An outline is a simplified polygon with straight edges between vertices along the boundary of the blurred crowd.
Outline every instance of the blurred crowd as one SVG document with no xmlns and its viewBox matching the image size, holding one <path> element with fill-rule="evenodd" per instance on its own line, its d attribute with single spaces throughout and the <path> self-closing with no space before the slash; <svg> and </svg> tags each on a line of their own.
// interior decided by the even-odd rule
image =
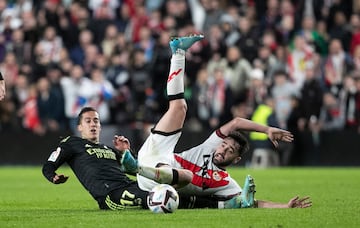
<svg viewBox="0 0 360 228">
<path fill-rule="evenodd" d="M 41 135 L 49 131 L 75 130 L 77 113 L 84 106 L 92 106 L 98 109 L 103 124 L 143 126 L 155 123 L 167 108 L 166 85 L 171 54 L 168 44 L 170 37 L 203 33 L 206 39 L 193 45 L 186 55 L 186 89 L 185 96 L 189 105 L 188 128 L 195 131 L 213 129 L 236 116 L 245 117 L 281 127 L 296 133 L 307 130 L 313 132 L 349 129 L 360 134 L 360 3 L 356 1 L 334 0 L 156 0 L 0 0 L 0 69 L 7 84 L 7 97 L 0 105 L 0 131 L 28 130 Z"/>
</svg>

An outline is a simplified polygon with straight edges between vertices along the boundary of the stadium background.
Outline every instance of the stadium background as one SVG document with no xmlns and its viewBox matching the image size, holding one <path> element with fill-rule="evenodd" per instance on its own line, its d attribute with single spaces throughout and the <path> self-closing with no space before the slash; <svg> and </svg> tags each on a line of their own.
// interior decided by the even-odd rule
<svg viewBox="0 0 360 228">
<path fill-rule="evenodd" d="M 72 132 L 77 111 L 85 105 L 92 105 L 99 109 L 103 124 L 103 142 L 110 144 L 114 133 L 127 135 L 132 142 L 133 147 L 138 148 L 149 128 L 166 109 L 166 100 L 163 90 L 167 75 L 170 55 L 168 44 L 169 36 L 204 32 L 206 40 L 188 51 L 186 67 L 187 77 L 186 97 L 189 104 L 188 122 L 178 148 L 180 150 L 200 142 L 215 128 L 233 116 L 251 118 L 259 104 L 267 104 L 268 94 L 275 100 L 274 115 L 278 125 L 290 130 L 289 116 L 296 117 L 295 126 L 298 147 L 295 158 L 281 165 L 292 166 L 322 165 L 327 166 L 351 166 L 360 164 L 359 146 L 360 106 L 360 59 L 359 55 L 360 33 L 359 1 L 307 1 L 273 0 L 261 1 L 175 0 L 129 1 L 105 0 L 73 1 L 69 0 L 23 1 L 0 1 L 0 69 L 3 73 L 7 84 L 7 98 L 0 103 L 0 164 L 41 164 L 56 146 L 60 138 Z M 274 75 L 280 71 L 285 73 L 288 87 L 280 91 Z M 305 79 L 307 70 L 313 71 L 313 78 L 309 82 Z M 330 94 L 334 102 L 327 103 L 322 97 Z M 295 38 L 305 41 L 298 50 Z M 251 152 L 241 163 L 247 165 L 251 156 Z M 298 102 L 298 109 L 291 106 L 292 98 Z M 275 103 L 288 105 L 287 107 L 277 107 Z M 237 80 L 234 76 L 239 76 L 243 80 Z M 228 54 L 229 50 L 236 54 Z"/>
</svg>

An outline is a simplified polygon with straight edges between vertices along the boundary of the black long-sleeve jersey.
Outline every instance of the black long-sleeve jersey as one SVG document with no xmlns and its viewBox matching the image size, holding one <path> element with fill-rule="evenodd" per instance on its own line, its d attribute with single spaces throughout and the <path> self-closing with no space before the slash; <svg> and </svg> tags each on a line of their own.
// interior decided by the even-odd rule
<svg viewBox="0 0 360 228">
<path fill-rule="evenodd" d="M 103 198 L 115 189 L 124 188 L 130 185 L 134 181 L 127 177 L 125 173 L 120 168 L 120 158 L 121 156 L 118 151 L 103 144 L 97 144 L 75 136 L 68 136 L 61 141 L 57 149 L 53 152 L 51 154 L 47 161 L 43 166 L 42 173 L 51 182 L 56 174 L 56 170 L 64 163 L 67 162 L 79 180 L 82 184 L 96 200 Z"/>
</svg>

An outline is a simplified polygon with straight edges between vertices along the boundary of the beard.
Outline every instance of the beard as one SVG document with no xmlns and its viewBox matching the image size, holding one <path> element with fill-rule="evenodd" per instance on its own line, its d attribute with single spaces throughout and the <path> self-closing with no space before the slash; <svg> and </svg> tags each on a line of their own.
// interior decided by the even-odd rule
<svg viewBox="0 0 360 228">
<path fill-rule="evenodd" d="M 219 167 L 226 167 L 232 164 L 232 161 L 224 161 L 226 160 L 222 161 L 220 161 L 216 160 L 213 156 L 212 162 L 214 162 L 212 163 Z"/>
</svg>

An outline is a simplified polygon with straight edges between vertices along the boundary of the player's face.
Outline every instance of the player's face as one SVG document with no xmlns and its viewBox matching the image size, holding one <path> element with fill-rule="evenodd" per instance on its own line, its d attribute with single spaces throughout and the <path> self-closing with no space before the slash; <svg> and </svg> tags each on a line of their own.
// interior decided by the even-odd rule
<svg viewBox="0 0 360 228">
<path fill-rule="evenodd" d="M 101 129 L 100 121 L 98 113 L 94 111 L 90 111 L 82 114 L 82 116 L 80 124 L 78 125 L 78 129 L 80 133 L 82 138 L 87 139 L 90 141 L 95 142 L 99 142 L 99 138 Z"/>
<path fill-rule="evenodd" d="M 225 138 L 219 147 L 218 146 L 216 150 L 214 153 L 213 159 L 213 163 L 219 167 L 225 167 L 231 164 L 236 163 L 241 159 L 237 151 L 239 150 L 239 144 L 235 142 L 232 138 Z"/>
</svg>

